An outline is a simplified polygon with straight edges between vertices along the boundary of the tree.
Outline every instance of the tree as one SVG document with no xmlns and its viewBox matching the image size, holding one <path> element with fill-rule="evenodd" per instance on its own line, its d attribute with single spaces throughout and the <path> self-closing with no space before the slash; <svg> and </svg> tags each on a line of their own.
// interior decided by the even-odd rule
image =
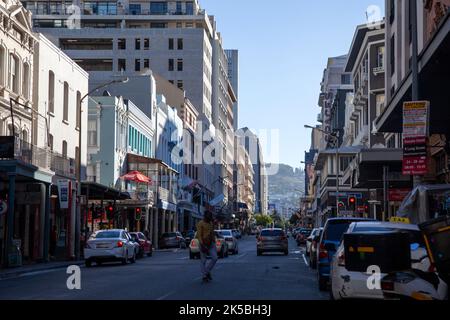
<svg viewBox="0 0 450 320">
<path fill-rule="evenodd" d="M 268 215 L 256 214 L 254 217 L 257 225 L 259 226 L 263 226 L 264 227 L 273 223 L 273 219 L 269 216 Z"/>
</svg>

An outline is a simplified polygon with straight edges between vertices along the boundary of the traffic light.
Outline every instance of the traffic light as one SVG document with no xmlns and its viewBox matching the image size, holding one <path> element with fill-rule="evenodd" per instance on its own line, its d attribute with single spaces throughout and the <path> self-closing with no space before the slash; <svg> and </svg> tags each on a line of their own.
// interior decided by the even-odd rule
<svg viewBox="0 0 450 320">
<path fill-rule="evenodd" d="M 340 201 L 339 200 L 338 207 L 339 205 L 339 209 L 344 209 L 345 205 L 344 202 Z"/>
<path fill-rule="evenodd" d="M 113 204 L 110 203 L 106 208 L 106 212 L 108 220 L 113 220 L 114 218 L 115 209 Z"/>
<path fill-rule="evenodd" d="M 356 212 L 356 205 L 357 201 L 356 197 L 352 196 L 348 198 L 348 204 L 349 210 L 354 212 L 355 210 Z"/>
<path fill-rule="evenodd" d="M 142 218 L 142 209 L 138 207 L 139 208 L 135 208 L 135 219 L 136 221 L 140 221 Z"/>
</svg>

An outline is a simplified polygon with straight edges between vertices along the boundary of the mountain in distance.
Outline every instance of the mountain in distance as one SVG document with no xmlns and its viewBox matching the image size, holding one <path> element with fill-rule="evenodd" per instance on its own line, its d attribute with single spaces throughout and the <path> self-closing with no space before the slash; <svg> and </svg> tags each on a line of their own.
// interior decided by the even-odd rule
<svg viewBox="0 0 450 320">
<path fill-rule="evenodd" d="M 285 164 L 279 164 L 279 171 L 274 175 L 268 175 L 269 204 L 275 204 L 277 212 L 289 219 L 291 213 L 291 209 L 298 209 L 300 200 L 303 195 L 302 190 L 304 193 L 305 173 L 301 168 L 294 168 Z M 267 164 L 267 166 L 271 166 L 271 164 Z"/>
</svg>

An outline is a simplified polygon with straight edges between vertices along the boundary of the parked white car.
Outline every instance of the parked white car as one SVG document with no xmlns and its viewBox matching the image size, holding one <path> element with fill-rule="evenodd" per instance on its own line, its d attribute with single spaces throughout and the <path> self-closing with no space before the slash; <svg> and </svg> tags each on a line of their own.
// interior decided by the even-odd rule
<svg viewBox="0 0 450 320">
<path fill-rule="evenodd" d="M 314 228 L 309 236 L 307 237 L 306 242 L 306 256 L 309 256 L 311 252 L 311 246 L 314 238 L 320 234 L 320 229 L 322 228 Z"/>
<path fill-rule="evenodd" d="M 114 230 L 101 230 L 94 233 L 88 240 L 84 249 L 84 255 L 86 267 L 91 267 L 94 261 L 98 265 L 105 262 L 119 261 L 126 265 L 129 261 L 133 263 L 136 261 L 136 244 L 125 230 L 116 229 Z"/>
<path fill-rule="evenodd" d="M 367 285 L 367 281 L 370 275 L 364 272 L 360 272 L 348 271 L 345 266 L 345 252 L 344 241 L 341 241 L 336 253 L 333 258 L 331 265 L 330 276 L 331 298 L 336 300 L 349 298 L 374 299 L 384 299 L 383 291 L 380 289 L 369 289 Z M 424 271 L 428 271 L 430 264 L 422 235 L 417 225 L 397 223 L 380 222 L 374 221 L 372 222 L 353 222 L 348 228 L 347 233 L 352 233 L 359 232 L 363 233 L 368 232 L 387 232 L 398 231 L 410 233 L 412 268 Z M 382 279 L 387 274 L 381 274 Z"/>
<path fill-rule="evenodd" d="M 233 234 L 232 230 L 216 230 L 216 232 L 222 235 L 228 245 L 228 250 L 233 254 L 238 254 L 239 249 L 238 248 L 238 242 L 234 235 Z"/>
</svg>

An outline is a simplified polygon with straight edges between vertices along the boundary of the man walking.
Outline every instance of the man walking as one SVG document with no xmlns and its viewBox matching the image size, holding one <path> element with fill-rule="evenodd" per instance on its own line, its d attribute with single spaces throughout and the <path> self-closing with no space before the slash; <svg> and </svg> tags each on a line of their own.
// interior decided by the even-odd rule
<svg viewBox="0 0 450 320">
<path fill-rule="evenodd" d="M 212 212 L 206 211 L 204 215 L 204 219 L 197 224 L 197 238 L 199 242 L 200 248 L 201 266 L 201 270 L 204 282 L 212 280 L 211 272 L 216 263 L 218 259 L 217 255 L 217 251 L 215 243 L 216 240 L 215 237 Z M 207 258 L 209 256 L 211 257 L 211 261 L 207 265 Z"/>
</svg>

